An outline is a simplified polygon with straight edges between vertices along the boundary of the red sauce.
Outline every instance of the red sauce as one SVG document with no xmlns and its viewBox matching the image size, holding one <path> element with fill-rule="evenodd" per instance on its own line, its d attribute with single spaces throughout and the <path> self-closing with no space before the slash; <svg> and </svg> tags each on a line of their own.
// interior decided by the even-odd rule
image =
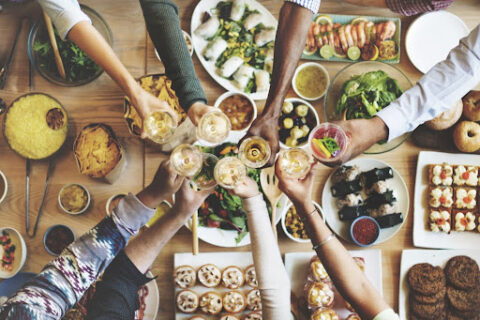
<svg viewBox="0 0 480 320">
<path fill-rule="evenodd" d="M 361 244 L 366 245 L 373 243 L 377 239 L 379 231 L 377 226 L 372 220 L 368 219 L 359 219 L 353 227 L 353 235 L 356 240 Z"/>
<path fill-rule="evenodd" d="M 49 231 L 46 238 L 45 243 L 48 249 L 55 254 L 59 255 L 68 245 L 74 241 L 74 236 L 71 230 L 63 226 L 56 226 Z"/>
</svg>

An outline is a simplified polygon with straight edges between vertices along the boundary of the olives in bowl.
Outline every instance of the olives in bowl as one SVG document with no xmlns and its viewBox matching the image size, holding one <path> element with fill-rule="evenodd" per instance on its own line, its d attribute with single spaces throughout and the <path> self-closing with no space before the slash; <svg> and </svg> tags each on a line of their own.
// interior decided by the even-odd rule
<svg viewBox="0 0 480 320">
<path fill-rule="evenodd" d="M 280 144 L 282 148 L 303 147 L 308 146 L 308 137 L 312 129 L 319 124 L 319 120 L 317 112 L 311 104 L 301 99 L 295 98 L 287 98 L 284 102 L 278 124 L 279 132 Z"/>
</svg>

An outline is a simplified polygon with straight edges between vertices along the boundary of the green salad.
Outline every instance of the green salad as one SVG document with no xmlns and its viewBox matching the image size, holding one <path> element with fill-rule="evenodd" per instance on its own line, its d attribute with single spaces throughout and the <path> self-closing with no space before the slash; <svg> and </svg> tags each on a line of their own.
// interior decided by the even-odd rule
<svg viewBox="0 0 480 320">
<path fill-rule="evenodd" d="M 336 107 L 336 113 L 341 114 L 346 111 L 346 119 L 368 119 L 373 117 L 376 113 L 384 108 L 399 97 L 403 92 L 396 80 L 389 77 L 384 71 L 378 70 L 354 76 L 343 85 L 342 93 Z"/>
</svg>

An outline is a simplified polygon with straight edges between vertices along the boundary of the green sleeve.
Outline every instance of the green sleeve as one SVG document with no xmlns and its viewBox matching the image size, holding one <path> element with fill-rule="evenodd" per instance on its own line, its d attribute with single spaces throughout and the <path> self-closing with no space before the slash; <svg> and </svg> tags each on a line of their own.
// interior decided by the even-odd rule
<svg viewBox="0 0 480 320">
<path fill-rule="evenodd" d="M 206 103 L 206 97 L 199 80 L 196 76 L 194 66 L 191 58 L 180 27 L 180 23 L 178 15 L 178 8 L 172 0 L 140 0 L 141 5 L 149 34 L 164 64 L 167 77 L 172 80 L 172 86 L 178 96 L 180 104 L 185 111 L 194 103 L 198 101 Z"/>
</svg>

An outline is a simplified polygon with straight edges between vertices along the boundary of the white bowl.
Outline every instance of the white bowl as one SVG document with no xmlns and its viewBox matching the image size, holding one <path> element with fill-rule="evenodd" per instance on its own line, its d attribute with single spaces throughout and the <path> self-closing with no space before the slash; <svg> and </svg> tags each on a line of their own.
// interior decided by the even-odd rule
<svg viewBox="0 0 480 320">
<path fill-rule="evenodd" d="M 7 179 L 3 172 L 1 170 L 0 172 L 0 179 L 3 180 L 4 186 L 5 186 L 4 189 L 3 194 L 0 194 L 0 205 L 3 202 L 6 197 L 8 189 L 8 184 Z"/>
<path fill-rule="evenodd" d="M 306 100 L 310 101 L 314 101 L 319 99 L 323 97 L 325 94 L 329 86 L 330 80 L 328 72 L 324 66 L 318 63 L 314 62 L 309 62 L 301 65 L 297 67 L 293 77 L 292 80 L 292 87 L 295 93 L 300 97 Z M 327 82 L 325 86 L 325 88 L 321 94 L 315 97 L 311 98 L 309 98 L 301 94 L 297 88 L 296 83 L 296 79 L 299 72 L 305 68 L 310 66 L 314 66 L 321 70 L 324 74 L 326 77 Z"/>
<path fill-rule="evenodd" d="M 301 243 L 309 243 L 311 239 L 302 239 L 293 237 L 287 230 L 285 221 L 287 212 L 288 212 L 293 205 L 292 203 L 289 203 L 289 205 L 285 207 L 283 213 L 282 211 L 281 220 L 281 225 L 284 232 L 287 236 L 287 237 L 296 242 Z M 316 208 L 322 219 L 324 219 L 320 209 L 320 205 L 314 201 L 313 202 L 313 203 Z"/>
<path fill-rule="evenodd" d="M 91 201 L 91 197 L 89 192 L 87 188 L 84 186 L 80 184 L 76 183 L 73 183 L 63 186 L 59 192 L 58 197 L 58 201 L 59 205 L 64 212 L 71 215 L 79 215 L 83 213 L 89 208 Z M 72 212 L 67 210 L 63 205 L 61 201 L 61 194 L 64 189 L 72 185 L 76 185 L 84 189 L 87 195 L 87 203 L 86 205 L 81 211 L 77 212 Z"/>
<path fill-rule="evenodd" d="M 5 230 L 9 234 L 12 242 L 16 247 L 15 252 L 15 256 L 13 264 L 13 268 L 12 271 L 8 271 L 4 270 L 0 267 L 0 279 L 7 279 L 12 277 L 16 275 L 20 271 L 24 264 L 26 259 L 27 252 L 27 248 L 24 240 L 20 233 L 14 228 L 7 227 L 0 229 L 0 236 Z M 3 248 L 4 247 L 0 246 L 0 257 L 3 256 Z"/>
<path fill-rule="evenodd" d="M 319 117 L 317 112 L 313 106 L 313 105 L 306 101 L 302 99 L 296 98 L 287 98 L 283 101 L 286 102 L 291 102 L 294 104 L 304 104 L 308 106 L 313 113 L 317 124 L 314 127 L 318 126 L 320 123 Z M 295 147 L 302 148 L 306 148 L 310 145 L 308 143 L 308 139 L 307 137 L 307 141 L 300 145 L 295 146 Z M 279 141 L 280 147 L 284 149 L 289 149 L 294 147 L 290 147 L 285 144 L 280 140 Z"/>
<path fill-rule="evenodd" d="M 189 35 L 187 31 L 182 30 L 184 37 L 186 40 L 187 38 L 190 43 L 190 48 L 188 49 L 190 56 L 192 56 L 194 51 L 193 44 L 190 34 Z M 156 56 L 159 61 L 163 63 L 159 54 L 155 47 L 154 50 Z"/>
<path fill-rule="evenodd" d="M 229 141 L 235 143 L 239 142 L 245 135 L 248 130 L 253 122 L 257 117 L 258 113 L 256 104 L 253 99 L 250 98 L 247 94 L 239 92 L 235 92 L 229 91 L 230 92 L 226 92 L 220 96 L 219 96 L 215 102 L 214 107 L 219 107 L 222 101 L 223 101 L 227 98 L 234 95 L 241 95 L 241 96 L 246 98 L 252 104 L 253 108 L 253 115 L 251 121 L 248 126 L 243 129 L 239 130 L 231 130 L 229 135 L 226 141 Z"/>
<path fill-rule="evenodd" d="M 122 198 L 127 196 L 127 193 L 119 193 L 114 195 L 113 195 L 107 200 L 105 210 L 106 208 L 106 215 L 109 216 L 110 216 L 111 211 L 110 213 L 109 208 L 110 206 L 112 201 L 118 197 L 122 197 Z"/>
</svg>

